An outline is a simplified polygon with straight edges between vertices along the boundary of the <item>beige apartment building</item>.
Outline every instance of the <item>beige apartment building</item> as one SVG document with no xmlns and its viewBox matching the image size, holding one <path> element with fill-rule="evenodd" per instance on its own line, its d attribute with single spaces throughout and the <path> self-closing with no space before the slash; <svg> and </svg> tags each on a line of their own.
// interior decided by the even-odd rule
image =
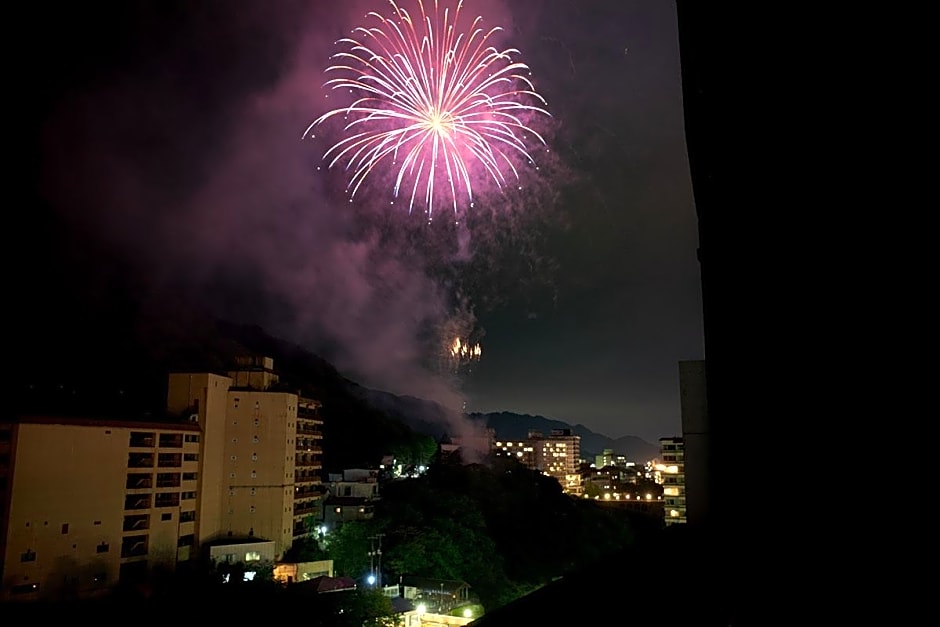
<svg viewBox="0 0 940 627">
<path fill-rule="evenodd" d="M 314 533 L 321 516 L 322 425 L 319 402 L 301 397 L 280 384 L 269 357 L 244 358 L 228 376 L 208 373 L 173 373 L 168 377 L 167 416 L 179 422 L 148 423 L 60 418 L 25 418 L 0 427 L 0 546 L 4 561 L 0 570 L 0 598 L 43 598 L 67 595 L 85 596 L 160 568 L 171 569 L 195 556 L 195 551 L 214 542 L 273 541 L 275 558 L 280 558 L 297 537 Z"/>
<path fill-rule="evenodd" d="M 27 597 L 54 598 L 95 595 L 121 580 L 136 580 L 153 568 L 175 569 L 178 562 L 189 560 L 195 545 L 200 436 L 199 426 L 60 418 L 30 417 L 0 426 L 7 482 L 0 496 L 4 503 L 0 599 Z"/>
<path fill-rule="evenodd" d="M 173 373 L 169 378 L 167 407 L 170 414 L 190 415 L 200 426 L 205 434 L 203 482 L 205 489 L 200 510 L 200 543 L 228 537 L 249 536 L 274 541 L 276 554 L 280 557 L 291 545 L 295 537 L 314 533 L 320 513 L 322 458 L 322 420 L 319 414 L 320 402 L 304 398 L 280 385 L 270 357 L 250 357 L 241 361 L 238 368 L 226 377 L 210 374 Z"/>
</svg>

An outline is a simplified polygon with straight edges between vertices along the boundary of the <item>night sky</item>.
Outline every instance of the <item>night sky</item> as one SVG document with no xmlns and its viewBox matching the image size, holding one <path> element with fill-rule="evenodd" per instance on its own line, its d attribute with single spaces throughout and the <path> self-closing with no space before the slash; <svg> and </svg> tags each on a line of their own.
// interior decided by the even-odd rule
<svg viewBox="0 0 940 627">
<path fill-rule="evenodd" d="M 426 397 L 477 411 L 516 411 L 578 423 L 611 436 L 637 435 L 651 441 L 680 432 L 677 361 L 703 358 L 701 288 L 696 253 L 698 235 L 684 137 L 675 6 L 669 2 L 533 0 L 524 3 L 466 0 L 465 10 L 506 27 L 506 45 L 519 48 L 553 117 L 546 130 L 553 157 L 528 178 L 525 194 L 486 202 L 467 232 L 420 224 L 374 191 L 352 207 L 340 194 L 343 172 L 317 170 L 324 146 L 300 135 L 327 107 L 320 84 L 334 41 L 372 9 L 386 10 L 383 0 L 344 3 L 286 0 L 275 3 L 206 1 L 99 2 L 68 7 L 35 4 L 16 20 L 29 43 L 18 60 L 18 123 L 13 132 L 25 142 L 15 183 L 31 216 L 18 243 L 43 258 L 19 272 L 28 282 L 32 268 L 76 263 L 48 233 L 63 232 L 73 248 L 101 249 L 151 293 L 184 288 L 226 318 L 255 322 L 328 358 L 353 379 L 380 389 Z M 484 358 L 460 379 L 428 376 L 428 329 L 445 325 L 480 338 Z M 44 304 L 23 294 L 22 318 Z M 87 283 L 72 289 L 100 288 L 101 278 L 79 273 Z"/>
</svg>

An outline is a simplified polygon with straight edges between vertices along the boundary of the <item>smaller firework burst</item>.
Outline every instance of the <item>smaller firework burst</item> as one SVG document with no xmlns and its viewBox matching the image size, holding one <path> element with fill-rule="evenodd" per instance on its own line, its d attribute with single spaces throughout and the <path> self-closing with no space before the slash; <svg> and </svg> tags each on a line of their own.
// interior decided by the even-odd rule
<svg viewBox="0 0 940 627">
<path fill-rule="evenodd" d="M 443 367 L 453 374 L 458 375 L 468 373 L 472 370 L 472 366 L 482 358 L 482 349 L 481 345 L 459 337 L 453 337 L 446 345 L 443 351 Z"/>
</svg>

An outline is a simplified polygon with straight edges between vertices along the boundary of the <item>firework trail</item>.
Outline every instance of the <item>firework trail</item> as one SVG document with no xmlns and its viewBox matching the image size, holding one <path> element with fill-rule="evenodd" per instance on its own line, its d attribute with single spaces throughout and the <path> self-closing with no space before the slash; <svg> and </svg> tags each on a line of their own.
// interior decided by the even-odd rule
<svg viewBox="0 0 940 627">
<path fill-rule="evenodd" d="M 418 0 L 419 14 L 414 16 L 392 0 L 389 18 L 373 11 L 366 15 L 377 25 L 353 29 L 352 36 L 336 42 L 346 49 L 333 55 L 328 72 L 338 76 L 324 83 L 330 90 L 349 90 L 354 102 L 323 114 L 305 130 L 305 137 L 321 124 L 339 115 L 345 118 L 344 137 L 324 153 L 330 168 L 341 162 L 351 174 L 347 186 L 351 202 L 362 184 L 380 163 L 391 162 L 394 198 L 405 197 L 410 213 L 417 202 L 423 203 L 429 220 L 436 202 L 451 204 L 456 215 L 459 207 L 473 207 L 474 195 L 472 180 L 478 171 L 502 189 L 520 177 L 515 161 L 536 165 L 526 144 L 530 137 L 545 146 L 544 138 L 526 124 L 534 116 L 548 115 L 546 101 L 535 91 L 528 66 L 512 59 L 521 53 L 513 48 L 498 50 L 490 42 L 501 27 L 485 30 L 478 15 L 465 31 L 457 27 L 463 1 L 452 11 L 433 0 L 433 12 L 425 11 L 425 0 Z"/>
</svg>

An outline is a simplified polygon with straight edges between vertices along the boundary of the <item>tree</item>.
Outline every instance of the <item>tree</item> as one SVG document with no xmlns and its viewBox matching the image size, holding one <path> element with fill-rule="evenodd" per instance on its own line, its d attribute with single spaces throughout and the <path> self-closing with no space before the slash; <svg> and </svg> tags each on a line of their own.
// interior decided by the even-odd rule
<svg viewBox="0 0 940 627">
<path fill-rule="evenodd" d="M 334 560 L 334 571 L 338 574 L 349 576 L 358 579 L 368 572 L 370 563 L 369 554 L 372 545 L 370 537 L 381 531 L 381 522 L 364 520 L 346 522 L 331 533 L 326 553 L 329 558 Z"/>
<path fill-rule="evenodd" d="M 284 561 L 289 562 L 308 562 L 329 559 L 328 553 L 320 545 L 317 539 L 308 536 L 296 539 L 288 550 L 284 553 Z"/>
</svg>

